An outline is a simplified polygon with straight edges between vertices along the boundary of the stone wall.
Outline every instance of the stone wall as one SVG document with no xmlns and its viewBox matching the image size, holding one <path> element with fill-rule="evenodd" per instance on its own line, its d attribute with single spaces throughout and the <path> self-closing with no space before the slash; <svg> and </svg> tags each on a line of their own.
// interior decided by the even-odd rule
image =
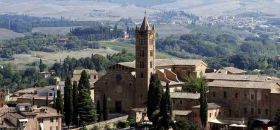
<svg viewBox="0 0 280 130">
<path fill-rule="evenodd" d="M 106 128 L 116 128 L 116 125 L 120 122 L 122 122 L 127 121 L 128 115 L 124 115 L 126 116 L 123 116 L 115 118 L 105 121 L 100 122 L 86 126 L 87 129 L 90 130 L 106 130 Z"/>
</svg>

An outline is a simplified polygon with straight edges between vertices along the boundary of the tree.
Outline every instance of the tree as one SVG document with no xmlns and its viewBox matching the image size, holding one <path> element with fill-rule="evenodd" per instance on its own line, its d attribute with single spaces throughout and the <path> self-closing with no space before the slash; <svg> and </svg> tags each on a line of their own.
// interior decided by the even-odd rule
<svg viewBox="0 0 280 130">
<path fill-rule="evenodd" d="M 171 127 L 172 121 L 172 105 L 170 99 L 170 92 L 168 82 L 166 86 L 166 91 L 162 97 L 160 107 L 160 117 L 158 125 L 161 127 L 163 127 L 165 129 L 169 129 L 170 125 Z"/>
<path fill-rule="evenodd" d="M 198 130 L 196 126 L 194 124 L 181 120 L 177 120 L 179 121 L 176 121 L 174 130 Z"/>
<path fill-rule="evenodd" d="M 81 77 L 79 81 L 78 88 L 79 91 L 83 89 L 87 91 L 89 94 L 90 92 L 90 88 L 89 77 L 86 71 L 84 69 L 81 74 Z"/>
<path fill-rule="evenodd" d="M 46 98 L 45 106 L 48 106 L 49 105 L 48 94 L 49 96 L 48 92 Z"/>
<path fill-rule="evenodd" d="M 189 76 L 191 77 L 186 78 L 186 81 L 183 86 L 183 91 L 187 92 L 196 93 L 200 91 L 201 83 L 204 85 L 206 84 L 206 82 L 204 78 L 198 78 L 193 76 Z"/>
<path fill-rule="evenodd" d="M 276 113 L 275 117 L 274 121 L 275 119 L 276 125 L 276 130 L 280 130 L 280 112 L 279 109 Z"/>
<path fill-rule="evenodd" d="M 57 112 L 58 113 L 64 114 L 63 113 L 63 102 L 61 92 L 60 90 L 57 90 L 57 91 L 56 106 L 55 104 Z"/>
<path fill-rule="evenodd" d="M 147 110 L 147 115 L 149 119 L 149 120 L 153 122 L 153 125 L 156 125 L 157 119 L 158 113 L 159 115 L 159 110 L 162 97 L 162 86 L 160 82 L 159 78 L 157 74 L 153 74 L 152 76 L 151 74 L 149 89 L 148 93 Z"/>
<path fill-rule="evenodd" d="M 102 121 L 102 117 L 103 119 L 102 115 L 103 116 L 100 105 L 100 101 L 98 100 L 96 105 L 96 109 L 97 117 L 98 122 Z"/>
<path fill-rule="evenodd" d="M 53 99 L 53 108 L 56 108 L 56 94 L 54 92 Z"/>
<path fill-rule="evenodd" d="M 78 88 L 77 81 L 74 81 L 73 84 L 73 95 L 72 93 L 73 101 L 72 99 L 73 103 L 72 102 L 73 106 L 73 121 L 76 125 L 77 122 L 78 112 L 78 104 L 77 106 L 78 102 Z"/>
<path fill-rule="evenodd" d="M 82 125 L 86 125 L 95 121 L 96 121 L 96 114 L 95 107 L 92 101 L 90 94 L 90 90 L 89 77 L 85 70 L 84 72 L 83 70 L 81 77 L 79 81 L 79 85 L 78 101 L 79 101 L 77 105 L 78 111 L 79 117 L 80 115 L 80 120 Z"/>
<path fill-rule="evenodd" d="M 44 71 L 47 67 L 45 64 L 44 65 L 42 59 L 40 59 L 39 68 L 40 72 L 44 72 Z"/>
<path fill-rule="evenodd" d="M 72 83 L 71 78 L 68 76 L 66 79 L 65 83 L 64 92 L 64 109 L 65 122 L 67 126 L 71 125 L 73 117 L 73 100 Z"/>
<path fill-rule="evenodd" d="M 87 90 L 83 89 L 79 92 L 78 101 L 79 99 L 78 106 L 78 113 L 80 117 L 80 121 L 82 125 L 86 125 L 92 123 L 96 121 L 96 113 L 94 107 L 94 105 L 91 98 L 89 92 L 88 94 Z"/>
<path fill-rule="evenodd" d="M 202 127 L 205 128 L 207 124 L 208 112 L 207 93 L 206 87 L 201 81 L 201 85 L 200 90 L 201 88 L 200 95 L 200 100 L 199 98 L 200 104 L 200 116 Z"/>
<path fill-rule="evenodd" d="M 108 108 L 108 100 L 105 94 L 104 93 L 103 100 L 103 120 L 106 120 L 104 121 L 108 120 L 109 109 Z"/>
</svg>

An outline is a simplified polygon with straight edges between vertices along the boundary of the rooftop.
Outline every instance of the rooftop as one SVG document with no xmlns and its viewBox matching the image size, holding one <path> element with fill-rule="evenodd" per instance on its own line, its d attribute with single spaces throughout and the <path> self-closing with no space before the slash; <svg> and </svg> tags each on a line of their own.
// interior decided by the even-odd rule
<svg viewBox="0 0 280 130">
<path fill-rule="evenodd" d="M 225 67 L 223 68 L 218 70 L 216 73 L 224 73 L 225 74 L 229 72 L 229 73 L 234 74 L 242 74 L 246 73 L 246 71 L 238 68 L 232 67 Z"/>
<path fill-rule="evenodd" d="M 220 87 L 237 88 L 250 88 L 265 89 L 269 89 L 273 88 L 276 84 L 277 83 L 267 82 L 254 82 L 250 81 L 246 82 L 240 81 L 230 81 L 216 80 L 212 81 L 214 82 L 209 82 L 208 85 L 210 87 Z"/>
<path fill-rule="evenodd" d="M 80 70 L 75 70 L 73 71 L 73 75 L 80 75 L 82 72 L 84 70 L 89 74 L 95 74 L 99 73 L 95 70 L 86 69 L 82 69 Z"/>
<path fill-rule="evenodd" d="M 171 98 L 188 99 L 199 99 L 200 98 L 200 94 L 198 93 L 193 93 L 179 92 L 171 92 L 170 95 Z"/>
<path fill-rule="evenodd" d="M 172 66 L 177 66 L 184 65 L 193 66 L 201 64 L 204 64 L 206 67 L 207 65 L 203 60 L 199 59 L 156 59 L 155 62 L 156 67 Z M 117 63 L 120 65 L 125 66 L 131 68 L 135 68 L 135 61 L 131 62 L 125 62 Z"/>
<path fill-rule="evenodd" d="M 263 75 L 247 75 L 241 74 L 237 75 L 217 73 L 206 73 L 205 76 L 206 79 L 209 80 L 219 80 L 236 81 L 253 81 L 257 82 L 272 81 L 280 81 L 280 79 L 276 77 L 267 76 Z"/>
</svg>

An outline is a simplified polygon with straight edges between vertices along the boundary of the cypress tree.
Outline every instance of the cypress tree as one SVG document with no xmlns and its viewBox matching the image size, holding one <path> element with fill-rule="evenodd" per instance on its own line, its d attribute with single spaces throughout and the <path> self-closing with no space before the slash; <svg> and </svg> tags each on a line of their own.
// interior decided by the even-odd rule
<svg viewBox="0 0 280 130">
<path fill-rule="evenodd" d="M 64 111 L 65 122 L 67 126 L 71 125 L 73 116 L 73 105 L 72 96 L 73 98 L 72 93 L 73 95 L 72 90 L 72 85 L 71 78 L 68 76 L 66 79 L 65 83 L 64 92 Z"/>
<path fill-rule="evenodd" d="M 47 93 L 46 98 L 45 106 L 48 106 L 49 104 L 49 102 L 48 97 L 49 93 Z"/>
<path fill-rule="evenodd" d="M 167 83 L 166 87 L 166 91 L 162 97 L 160 107 L 160 114 L 159 127 L 163 127 L 165 129 L 169 129 L 170 125 L 171 127 L 172 115 L 172 105 L 170 99 L 170 93 L 169 86 Z"/>
<path fill-rule="evenodd" d="M 59 89 L 57 92 L 56 105 L 56 109 L 58 114 L 59 113 L 63 114 L 63 102 L 61 92 Z"/>
<path fill-rule="evenodd" d="M 77 106 L 78 102 L 78 90 L 77 81 L 74 81 L 73 84 L 73 95 L 72 93 L 73 97 L 73 104 L 72 102 L 73 106 L 73 121 L 76 125 L 77 124 L 78 110 L 78 104 Z"/>
<path fill-rule="evenodd" d="M 86 71 L 84 69 L 81 74 L 81 77 L 79 81 L 78 88 L 79 91 L 83 89 L 85 89 L 90 95 L 90 88 L 89 77 Z"/>
<path fill-rule="evenodd" d="M 200 104 L 200 116 L 202 127 L 205 128 L 207 124 L 208 112 L 207 98 L 206 91 L 206 87 L 201 81 L 201 83 L 200 90 L 201 88 L 200 95 L 200 100 L 199 98 Z"/>
<path fill-rule="evenodd" d="M 53 108 L 56 108 L 56 95 L 54 91 L 53 100 Z"/>
<path fill-rule="evenodd" d="M 159 115 L 159 110 L 162 97 L 162 86 L 160 82 L 159 78 L 157 74 L 153 74 L 150 79 L 150 82 L 148 94 L 147 109 L 147 115 L 150 121 L 152 121 L 154 125 L 155 125 L 158 119 L 157 120 L 158 113 Z"/>
<path fill-rule="evenodd" d="M 274 121 L 275 119 L 276 126 L 276 130 L 280 130 L 280 112 L 279 109 L 276 113 L 275 117 Z"/>
<path fill-rule="evenodd" d="M 78 101 L 79 101 L 77 105 L 78 111 L 78 113 L 80 117 L 81 124 L 84 125 L 94 122 L 96 117 L 95 107 L 92 101 L 90 94 L 90 90 L 89 77 L 86 72 L 87 71 L 83 71 L 81 75 L 81 76 L 78 87 L 79 91 L 78 96 Z"/>
<path fill-rule="evenodd" d="M 108 120 L 109 109 L 108 108 L 108 100 L 105 94 L 104 93 L 103 100 L 103 120 L 106 120 L 104 121 Z"/>
</svg>

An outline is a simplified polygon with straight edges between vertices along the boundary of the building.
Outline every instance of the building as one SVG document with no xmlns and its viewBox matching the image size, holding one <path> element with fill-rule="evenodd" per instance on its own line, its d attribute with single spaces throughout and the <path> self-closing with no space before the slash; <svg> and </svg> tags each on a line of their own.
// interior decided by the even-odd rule
<svg viewBox="0 0 280 130">
<path fill-rule="evenodd" d="M 114 65 L 110 66 L 108 72 L 97 81 L 96 81 L 94 85 L 95 97 L 95 101 L 102 101 L 105 94 L 108 99 L 108 105 L 111 112 L 126 113 L 130 113 L 133 108 L 145 108 L 147 100 L 147 96 L 150 78 L 152 73 L 157 73 L 164 87 L 168 82 L 170 87 L 171 92 L 181 91 L 182 86 L 183 82 L 188 76 L 192 76 L 199 77 L 205 74 L 205 71 L 208 65 L 203 61 L 199 59 L 155 59 L 155 47 L 156 49 L 155 40 L 155 26 L 151 27 L 148 22 L 147 18 L 145 17 L 142 23 L 141 27 L 136 27 L 136 47 L 135 45 L 136 53 L 136 57 L 135 61 L 131 62 L 126 62 L 118 63 Z M 180 102 L 180 101 L 174 98 L 174 102 Z M 139 109 L 133 109 L 136 110 L 141 110 Z"/>
<path fill-rule="evenodd" d="M 231 74 L 243 74 L 247 73 L 247 71 L 233 67 L 224 67 L 224 68 L 217 70 L 216 73 Z"/>
<path fill-rule="evenodd" d="M 2 108 L 4 106 L 6 97 L 6 95 L 5 97 L 6 93 L 4 89 L 0 89 L 0 108 Z"/>
<path fill-rule="evenodd" d="M 14 108 L 9 108 L 1 109 L 0 112 L 2 114 L 0 118 L 1 118 L 0 129 L 16 129 L 37 130 L 44 130 L 42 129 L 51 130 L 61 130 L 62 128 L 62 115 L 58 114 L 56 110 L 50 107 L 40 107 L 38 108 L 35 106 L 32 107 L 30 104 L 26 103 L 20 103 Z"/>
</svg>

